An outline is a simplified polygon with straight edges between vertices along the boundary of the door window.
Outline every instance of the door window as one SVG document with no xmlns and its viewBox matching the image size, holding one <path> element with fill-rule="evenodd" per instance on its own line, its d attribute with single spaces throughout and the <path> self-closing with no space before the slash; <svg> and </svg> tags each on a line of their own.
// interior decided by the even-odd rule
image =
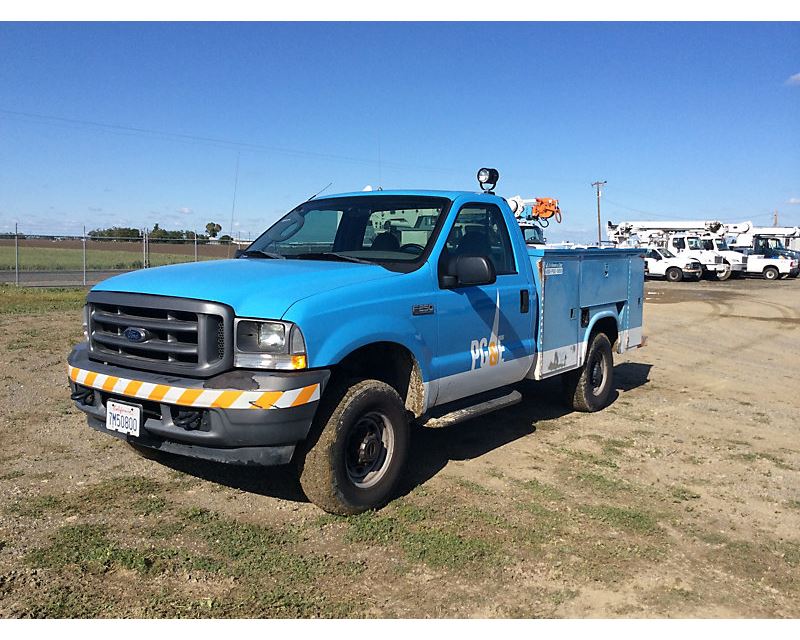
<svg viewBox="0 0 800 640">
<path fill-rule="evenodd" d="M 509 235 L 500 209 L 496 205 L 467 204 L 459 212 L 446 242 L 443 257 L 460 256 L 484 256 L 491 260 L 498 276 L 516 273 L 514 257 Z"/>
</svg>

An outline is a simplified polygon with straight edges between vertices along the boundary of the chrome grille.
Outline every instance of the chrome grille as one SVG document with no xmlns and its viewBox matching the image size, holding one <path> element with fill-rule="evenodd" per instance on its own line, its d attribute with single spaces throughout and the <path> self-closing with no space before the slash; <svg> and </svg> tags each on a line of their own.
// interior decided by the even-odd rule
<svg viewBox="0 0 800 640">
<path fill-rule="evenodd" d="M 134 368 L 201 377 L 206 377 L 220 372 L 232 366 L 232 338 L 233 314 L 229 307 L 216 303 L 179 298 L 106 292 L 93 292 L 88 295 L 89 316 L 90 358 Z M 137 340 L 125 335 L 127 329 L 136 338 L 138 333 L 143 337 Z"/>
</svg>

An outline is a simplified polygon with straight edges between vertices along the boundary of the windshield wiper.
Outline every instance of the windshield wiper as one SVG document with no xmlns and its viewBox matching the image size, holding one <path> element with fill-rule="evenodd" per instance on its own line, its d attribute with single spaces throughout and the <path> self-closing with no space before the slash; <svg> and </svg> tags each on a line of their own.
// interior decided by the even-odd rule
<svg viewBox="0 0 800 640">
<path fill-rule="evenodd" d="M 335 252 L 315 252 L 311 253 L 305 253 L 293 255 L 292 257 L 298 259 L 338 260 L 343 261 L 365 264 L 374 264 L 373 262 L 359 258 Z"/>
<path fill-rule="evenodd" d="M 247 257 L 265 258 L 276 259 L 285 259 L 285 256 L 278 253 L 271 252 L 255 249 L 250 250 L 243 250 L 240 254 L 240 256 Z"/>
</svg>

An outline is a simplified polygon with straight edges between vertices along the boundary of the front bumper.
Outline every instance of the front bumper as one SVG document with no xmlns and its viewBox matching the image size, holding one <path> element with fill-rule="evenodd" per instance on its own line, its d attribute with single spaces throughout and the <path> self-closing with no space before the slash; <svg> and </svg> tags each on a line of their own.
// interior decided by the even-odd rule
<svg viewBox="0 0 800 640">
<path fill-rule="evenodd" d="M 207 379 L 195 379 L 135 370 L 89 360 L 87 343 L 75 347 L 68 357 L 70 385 L 73 397 L 85 395 L 75 401 L 76 407 L 87 414 L 89 426 L 135 444 L 185 456 L 233 463 L 270 465 L 289 463 L 297 443 L 307 437 L 320 398 L 331 373 L 327 369 L 296 372 L 270 372 L 251 370 L 235 370 Z M 143 411 L 139 438 L 105 429 L 106 405 L 109 398 L 140 405 Z"/>
</svg>

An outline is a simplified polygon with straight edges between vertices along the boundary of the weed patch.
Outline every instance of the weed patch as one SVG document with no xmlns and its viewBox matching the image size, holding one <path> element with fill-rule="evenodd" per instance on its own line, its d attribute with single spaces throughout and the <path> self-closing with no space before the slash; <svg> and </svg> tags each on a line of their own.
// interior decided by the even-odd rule
<svg viewBox="0 0 800 640">
<path fill-rule="evenodd" d="M 606 505 L 581 507 L 582 511 L 591 517 L 613 527 L 641 534 L 654 534 L 660 531 L 657 521 L 653 516 L 645 511 L 627 508 Z"/>
</svg>

